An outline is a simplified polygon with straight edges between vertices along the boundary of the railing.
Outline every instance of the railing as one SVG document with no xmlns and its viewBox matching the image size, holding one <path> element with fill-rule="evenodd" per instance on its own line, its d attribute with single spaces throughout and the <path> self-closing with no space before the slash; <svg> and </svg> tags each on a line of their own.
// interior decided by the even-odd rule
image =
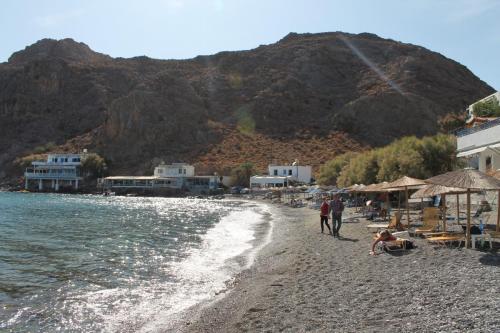
<svg viewBox="0 0 500 333">
<path fill-rule="evenodd" d="M 496 119 L 482 124 L 481 125 L 469 128 L 464 128 L 456 131 L 455 134 L 457 137 L 461 137 L 475 133 L 495 126 L 500 125 L 500 117 Z"/>
<path fill-rule="evenodd" d="M 74 173 L 60 173 L 62 174 L 54 173 L 41 173 L 25 172 L 24 176 L 31 179 L 69 179 L 67 178 L 76 179 L 81 179 L 83 178 L 79 176 Z"/>
<path fill-rule="evenodd" d="M 80 166 L 81 164 L 81 162 L 55 162 L 49 161 L 51 162 L 43 161 L 33 161 L 32 164 L 34 166 L 46 166 L 50 167 L 51 166 Z"/>
</svg>

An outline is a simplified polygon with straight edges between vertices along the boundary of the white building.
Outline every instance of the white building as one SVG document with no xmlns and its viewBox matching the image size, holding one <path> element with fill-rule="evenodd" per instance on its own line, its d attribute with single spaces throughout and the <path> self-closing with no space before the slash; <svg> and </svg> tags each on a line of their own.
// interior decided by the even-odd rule
<svg viewBox="0 0 500 333">
<path fill-rule="evenodd" d="M 36 182 L 37 189 L 41 191 L 45 188 L 49 188 L 58 192 L 60 188 L 69 188 L 77 190 L 82 179 L 80 172 L 81 161 L 84 157 L 84 154 L 49 154 L 46 161 L 33 161 L 31 167 L 26 168 L 24 175 L 25 179 L 25 189 L 29 189 L 30 182 Z"/>
<path fill-rule="evenodd" d="M 310 184 L 312 181 L 312 166 L 300 166 L 296 160 L 295 162 L 290 165 L 278 165 L 272 164 L 268 165 L 268 175 L 258 175 L 250 177 L 250 187 L 284 187 L 288 186 L 290 182 L 296 182 L 306 184 Z"/>
<path fill-rule="evenodd" d="M 469 114 L 469 120 L 468 122 L 471 127 L 462 129 L 456 132 L 457 142 L 457 157 L 466 159 L 469 166 L 477 169 L 483 172 L 500 169 L 500 118 L 478 118 L 473 115 L 473 107 L 476 103 L 469 106 L 468 110 Z M 500 102 L 500 91 L 477 102 L 479 102 L 483 102 L 496 97 Z"/>
<path fill-rule="evenodd" d="M 273 176 L 286 177 L 291 181 L 307 184 L 311 183 L 312 179 L 312 166 L 300 166 L 296 160 L 295 162 L 290 165 L 275 165 L 271 164 L 268 166 L 268 170 L 269 176 Z"/>
<path fill-rule="evenodd" d="M 113 176 L 104 178 L 99 180 L 99 186 L 111 190 L 125 190 L 130 189 L 153 190 L 169 189 L 186 190 L 198 193 L 204 193 L 208 194 L 210 190 L 217 190 L 219 186 L 219 176 L 215 175 L 211 176 L 196 176 L 194 170 L 194 166 L 182 163 L 174 163 L 170 165 L 161 164 L 155 168 L 153 176 Z"/>
<path fill-rule="evenodd" d="M 170 165 L 161 164 L 154 169 L 154 176 L 159 177 L 191 177 L 195 176 L 195 170 L 194 166 L 188 164 L 182 163 L 173 163 Z"/>
<path fill-rule="evenodd" d="M 260 187 L 286 187 L 287 185 L 288 178 L 287 177 L 279 176 L 254 176 L 250 177 L 250 186 L 251 188 Z"/>
</svg>

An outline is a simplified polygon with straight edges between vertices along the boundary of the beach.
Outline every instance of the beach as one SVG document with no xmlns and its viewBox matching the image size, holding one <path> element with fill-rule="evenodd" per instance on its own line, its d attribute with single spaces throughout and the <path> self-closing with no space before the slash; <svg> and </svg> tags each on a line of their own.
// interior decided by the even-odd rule
<svg viewBox="0 0 500 333">
<path fill-rule="evenodd" d="M 497 251 L 480 251 L 433 246 L 421 239 L 413 238 L 418 248 L 402 252 L 385 253 L 377 256 L 369 256 L 372 235 L 364 226 L 369 223 L 350 208 L 346 209 L 340 239 L 336 239 L 326 233 L 320 234 L 319 212 L 306 208 L 291 208 L 283 206 L 274 222 L 271 242 L 261 250 L 252 266 L 244 271 L 213 301 L 199 305 L 178 319 L 172 327 L 165 329 L 169 332 L 397 332 L 403 330 L 413 332 L 500 332 L 500 259 Z"/>
</svg>

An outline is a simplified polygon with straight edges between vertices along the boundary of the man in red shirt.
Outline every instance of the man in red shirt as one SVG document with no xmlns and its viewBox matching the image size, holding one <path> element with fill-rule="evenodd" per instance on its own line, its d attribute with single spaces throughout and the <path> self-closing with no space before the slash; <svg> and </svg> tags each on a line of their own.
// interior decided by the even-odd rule
<svg viewBox="0 0 500 333">
<path fill-rule="evenodd" d="M 328 222 L 328 217 L 330 208 L 326 197 L 324 197 L 323 200 L 323 202 L 320 208 L 321 233 L 325 232 L 324 231 L 324 225 L 322 224 L 326 224 L 326 226 L 329 230 L 329 234 L 331 234 L 331 230 L 329 225 Z"/>
</svg>

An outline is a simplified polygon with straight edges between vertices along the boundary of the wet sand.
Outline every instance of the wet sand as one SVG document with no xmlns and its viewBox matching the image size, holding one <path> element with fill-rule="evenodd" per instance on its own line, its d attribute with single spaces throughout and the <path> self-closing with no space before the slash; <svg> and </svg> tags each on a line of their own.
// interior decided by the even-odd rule
<svg viewBox="0 0 500 333">
<path fill-rule="evenodd" d="M 339 240 L 320 232 L 318 212 L 305 208 L 294 208 L 283 207 L 281 218 L 275 221 L 272 242 L 261 251 L 253 266 L 241 274 L 224 296 L 220 295 L 216 301 L 199 306 L 178 321 L 176 327 L 167 331 L 199 332 L 398 332 L 402 330 L 412 332 L 500 332 L 500 257 L 496 250 L 486 252 L 433 246 L 420 239 L 415 239 L 418 248 L 402 252 L 386 253 L 376 256 L 369 255 L 372 234 L 364 226 L 370 222 L 355 215 L 352 209 L 347 209 Z"/>
</svg>

